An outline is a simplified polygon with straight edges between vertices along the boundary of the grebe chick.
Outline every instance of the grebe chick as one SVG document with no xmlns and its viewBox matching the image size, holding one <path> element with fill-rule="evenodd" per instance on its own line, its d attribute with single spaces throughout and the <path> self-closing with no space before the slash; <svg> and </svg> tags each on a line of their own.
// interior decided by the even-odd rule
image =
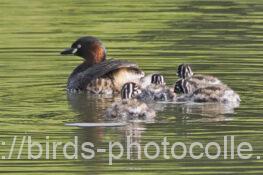
<svg viewBox="0 0 263 175">
<path fill-rule="evenodd" d="M 211 85 L 218 84 L 222 84 L 220 80 L 217 78 L 212 76 L 206 75 L 195 74 L 193 73 L 190 65 L 186 64 L 182 64 L 178 66 L 177 74 L 179 77 L 180 78 L 184 79 L 188 79 L 192 81 L 197 83 L 198 84 Z"/>
<path fill-rule="evenodd" d="M 121 98 L 123 98 L 119 101 L 114 102 L 106 111 L 106 118 L 110 120 L 143 120 L 148 121 L 153 120 L 156 114 L 154 110 L 150 108 L 149 108 L 147 104 L 135 98 L 139 93 L 141 93 L 139 88 L 136 83 L 130 82 L 125 84 L 124 84 L 121 90 Z"/>
<path fill-rule="evenodd" d="M 241 101 L 239 95 L 226 85 L 213 85 L 197 88 L 194 85 L 191 81 L 183 79 L 177 81 L 174 89 L 176 93 L 183 93 L 183 95 L 179 96 L 176 101 L 182 101 L 203 102 L 210 102 L 234 104 L 236 106 L 235 104 L 239 105 L 240 101 Z"/>
<path fill-rule="evenodd" d="M 177 93 L 184 93 L 186 94 L 191 93 L 200 88 L 206 87 L 207 86 L 203 84 L 199 84 L 194 81 L 193 81 L 189 79 L 180 79 L 176 81 L 174 88 L 174 92 Z"/>
<path fill-rule="evenodd" d="M 173 91 L 173 89 L 169 88 L 166 84 L 162 75 L 158 74 L 153 74 L 151 77 L 151 84 L 142 89 L 142 94 L 141 92 L 138 96 L 138 98 L 144 101 L 172 101 L 175 99 L 176 95 Z"/>
<path fill-rule="evenodd" d="M 112 59 L 106 60 L 106 50 L 104 46 L 100 40 L 94 37 L 90 36 L 86 36 L 78 39 L 71 45 L 71 47 L 61 52 L 61 55 L 75 55 L 83 58 L 85 61 L 75 68 L 71 74 L 68 79 L 67 88 L 70 91 L 89 91 L 98 94 L 108 94 L 112 93 L 119 92 L 124 84 L 128 82 L 135 82 L 140 80 L 144 76 L 144 72 L 140 70 L 136 64 L 121 60 L 116 60 Z"/>
</svg>

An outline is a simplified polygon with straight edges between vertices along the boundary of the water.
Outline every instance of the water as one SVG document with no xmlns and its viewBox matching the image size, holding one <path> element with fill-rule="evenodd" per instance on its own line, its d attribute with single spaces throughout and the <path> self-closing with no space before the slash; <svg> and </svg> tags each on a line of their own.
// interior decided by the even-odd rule
<svg viewBox="0 0 263 175">
<path fill-rule="evenodd" d="M 94 1 L 57 1 L 45 0 L 41 1 L 25 0 L 13 1 L 1 0 L 0 11 L 1 22 L 0 27 L 0 75 L 1 79 L 0 102 L 0 129 L 2 145 L 0 147 L 0 172 L 4 174 L 153 174 L 161 173 L 172 174 L 263 174 L 262 160 L 256 158 L 257 154 L 262 156 L 262 143 L 263 129 L 262 125 L 263 99 L 262 85 L 263 65 L 262 56 L 263 2 L 259 0 L 249 0 L 199 1 L 179 0 L 149 1 L 143 0 L 137 1 Z M 195 72 L 217 76 L 240 94 L 242 102 L 239 108 L 234 111 L 226 111 L 227 114 L 222 114 L 221 109 L 211 106 L 207 107 L 178 105 L 170 104 L 162 107 L 154 122 L 148 123 L 136 123 L 123 127 L 76 127 L 64 125 L 68 123 L 91 122 L 98 123 L 103 122 L 103 111 L 112 103 L 112 99 L 104 99 L 84 94 L 68 95 L 65 89 L 67 78 L 74 67 L 81 63 L 81 59 L 74 57 L 61 57 L 58 52 L 67 47 L 77 38 L 85 35 L 93 35 L 101 39 L 107 47 L 109 57 L 128 60 L 135 62 L 147 73 L 160 72 L 165 76 L 168 84 L 172 85 L 175 80 L 176 67 L 181 63 L 191 63 Z M 154 160 L 149 160 L 144 157 L 140 160 L 128 160 L 124 157 L 120 160 L 113 161 L 113 165 L 108 165 L 108 153 L 98 153 L 93 160 L 66 160 L 60 149 L 55 160 L 42 158 L 38 160 L 27 160 L 27 150 L 23 148 L 20 160 L 16 160 L 20 145 L 16 145 L 14 154 L 7 160 L 3 160 L 4 156 L 8 158 L 13 137 L 17 135 L 17 142 L 21 143 L 23 136 L 32 136 L 32 140 L 44 143 L 47 135 L 50 141 L 74 141 L 74 136 L 79 136 L 79 142 L 86 142 L 90 141 L 102 148 L 108 148 L 108 141 L 118 141 L 126 144 L 125 136 L 133 134 L 132 139 L 139 142 L 143 145 L 150 141 L 161 142 L 165 135 L 171 143 L 181 141 L 188 145 L 193 142 L 198 141 L 205 144 L 213 140 L 223 145 L 223 135 L 235 136 L 236 143 L 244 141 L 251 143 L 254 149 L 254 156 L 249 160 L 232 159 L 223 160 L 223 156 L 216 160 L 210 160 L 204 157 L 200 160 L 191 159 L 188 154 L 185 159 L 179 160 L 172 159 L 166 160 L 161 156 Z M 211 148 L 211 154 L 216 152 L 215 148 Z M 150 149 L 150 153 L 154 154 L 154 149 Z M 199 154 L 202 150 L 198 150 L 194 153 Z"/>
</svg>

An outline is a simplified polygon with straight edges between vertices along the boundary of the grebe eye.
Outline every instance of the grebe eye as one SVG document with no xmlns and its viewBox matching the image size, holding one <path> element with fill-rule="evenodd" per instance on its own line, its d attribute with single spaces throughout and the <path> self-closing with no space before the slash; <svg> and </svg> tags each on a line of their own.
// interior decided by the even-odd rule
<svg viewBox="0 0 263 175">
<path fill-rule="evenodd" d="M 175 92 L 177 93 L 181 93 L 181 89 L 177 84 L 175 87 Z"/>
<path fill-rule="evenodd" d="M 82 47 L 81 44 L 78 44 L 77 47 L 79 49 Z"/>
</svg>

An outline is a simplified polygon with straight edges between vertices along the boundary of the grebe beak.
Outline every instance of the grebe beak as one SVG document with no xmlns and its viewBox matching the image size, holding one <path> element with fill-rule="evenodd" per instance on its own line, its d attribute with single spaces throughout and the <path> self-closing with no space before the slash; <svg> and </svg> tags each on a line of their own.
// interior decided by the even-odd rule
<svg viewBox="0 0 263 175">
<path fill-rule="evenodd" d="M 76 48 L 67 48 L 60 53 L 62 55 L 73 55 L 79 50 Z"/>
</svg>

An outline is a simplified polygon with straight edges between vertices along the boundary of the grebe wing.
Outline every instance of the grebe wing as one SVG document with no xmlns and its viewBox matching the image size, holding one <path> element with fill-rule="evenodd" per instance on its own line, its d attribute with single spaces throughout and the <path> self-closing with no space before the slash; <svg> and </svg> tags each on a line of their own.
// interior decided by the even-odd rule
<svg viewBox="0 0 263 175">
<path fill-rule="evenodd" d="M 83 71 L 78 73 L 73 77 L 70 78 L 68 82 L 67 88 L 70 89 L 85 90 L 88 84 L 93 80 L 100 77 L 105 75 L 110 72 L 121 68 L 131 68 L 140 72 L 142 72 L 139 68 L 137 64 L 133 63 L 123 60 L 118 60 L 110 59 L 97 64 L 96 64 L 91 67 L 90 67 Z"/>
</svg>

